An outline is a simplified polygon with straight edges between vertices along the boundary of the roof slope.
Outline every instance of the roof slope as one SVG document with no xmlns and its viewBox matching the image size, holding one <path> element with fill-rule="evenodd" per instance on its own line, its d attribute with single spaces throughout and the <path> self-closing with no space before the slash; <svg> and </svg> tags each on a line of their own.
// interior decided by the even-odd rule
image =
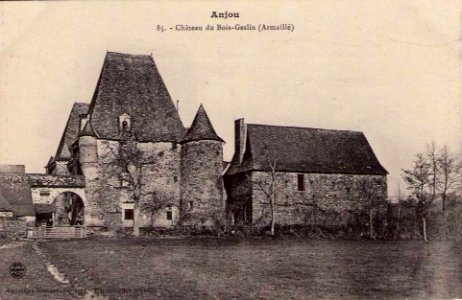
<svg viewBox="0 0 462 300">
<path fill-rule="evenodd" d="M 3 198 L 2 203 L 8 203 L 10 208 L 14 215 L 19 217 L 26 216 L 34 216 L 35 214 L 34 207 L 33 207 L 30 183 L 28 176 L 24 174 L 23 175 L 15 174 L 0 174 L 0 198 Z"/>
<path fill-rule="evenodd" d="M 74 103 L 72 108 L 65 128 L 60 142 L 55 156 L 55 160 L 68 160 L 71 156 L 69 149 L 71 149 L 71 145 L 78 139 L 79 132 L 80 120 L 79 116 L 88 112 L 89 107 L 89 103 Z"/>
<path fill-rule="evenodd" d="M 184 135 L 185 131 L 177 111 L 166 88 L 152 57 L 147 55 L 135 55 L 107 52 L 98 82 L 95 90 L 90 108 L 90 121 L 93 128 L 98 137 L 108 139 L 120 139 L 118 117 L 125 113 L 129 114 L 132 120 L 131 131 L 139 141 L 175 141 L 179 142 Z"/>
<path fill-rule="evenodd" d="M 269 170 L 268 159 L 273 160 L 277 159 L 277 171 L 312 173 L 364 174 L 377 175 L 384 175 L 388 172 L 381 166 L 363 133 L 354 131 L 293 127 L 271 126 L 266 125 L 248 124 L 247 129 L 246 151 L 241 166 L 234 157 L 227 174 L 231 174 L 253 170 Z"/>
<path fill-rule="evenodd" d="M 201 104 L 191 126 L 188 130 L 186 135 L 183 139 L 183 142 L 195 141 L 204 140 L 215 140 L 220 142 L 224 142 L 216 133 L 204 108 Z"/>
</svg>

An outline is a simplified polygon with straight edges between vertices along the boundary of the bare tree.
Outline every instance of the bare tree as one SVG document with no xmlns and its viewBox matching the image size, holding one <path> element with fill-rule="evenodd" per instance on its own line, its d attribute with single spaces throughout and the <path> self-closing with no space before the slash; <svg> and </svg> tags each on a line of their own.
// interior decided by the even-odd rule
<svg viewBox="0 0 462 300">
<path fill-rule="evenodd" d="M 363 179 L 359 184 L 363 193 L 366 197 L 367 202 L 366 203 L 366 210 L 368 211 L 369 221 L 369 236 L 372 240 L 374 237 L 374 222 L 373 218 L 374 200 L 372 189 L 367 179 Z"/>
<path fill-rule="evenodd" d="M 448 147 L 444 146 L 441 150 L 439 155 L 440 171 L 440 178 L 439 187 L 441 191 L 442 203 L 442 212 L 444 213 L 446 209 L 447 204 L 446 202 L 448 193 L 461 186 L 461 165 L 459 161 L 455 155 L 449 151 Z"/>
<path fill-rule="evenodd" d="M 142 169 L 144 162 L 142 153 L 138 148 L 135 139 L 129 138 L 123 139 L 119 142 L 119 155 L 115 162 L 115 163 L 121 170 L 122 186 L 125 186 L 131 195 L 134 204 L 133 217 L 133 235 L 138 238 L 139 234 L 139 226 L 140 206 L 140 202 L 142 190 Z"/>
<path fill-rule="evenodd" d="M 150 214 L 151 218 L 151 227 L 153 227 L 155 218 L 154 220 L 155 215 L 159 213 L 160 211 L 164 210 L 170 206 L 170 208 L 173 208 L 173 197 L 167 193 L 159 192 L 154 192 L 150 194 L 150 201 L 147 202 L 140 205 L 140 209 L 142 212 L 146 212 Z"/>
<path fill-rule="evenodd" d="M 434 201 L 437 195 L 439 185 L 440 177 L 439 179 L 440 171 L 440 159 L 436 145 L 433 140 L 430 145 L 427 145 L 426 158 L 429 169 L 428 179 L 429 187 L 431 195 L 431 201 Z"/>
<path fill-rule="evenodd" d="M 434 198 L 431 194 L 430 196 L 428 192 L 432 183 L 431 182 L 430 178 L 432 170 L 431 171 L 431 166 L 425 158 L 423 154 L 419 153 L 413 163 L 414 165 L 412 169 L 408 170 L 403 170 L 403 178 L 407 185 L 408 185 L 408 189 L 412 191 L 412 196 L 416 203 L 416 215 L 417 219 L 421 217 L 422 223 L 422 228 L 424 239 L 427 242 L 426 221 L 426 216 Z"/>
<path fill-rule="evenodd" d="M 275 201 L 277 188 L 276 186 L 277 168 L 278 160 L 279 160 L 278 156 L 265 145 L 264 150 L 265 162 L 268 176 L 263 176 L 260 178 L 250 178 L 250 179 L 257 189 L 261 191 L 265 197 L 268 202 L 267 203 L 263 202 L 263 204 L 269 204 L 271 213 L 271 218 L 270 233 L 273 237 L 275 234 L 276 213 L 275 208 L 276 204 Z"/>
</svg>

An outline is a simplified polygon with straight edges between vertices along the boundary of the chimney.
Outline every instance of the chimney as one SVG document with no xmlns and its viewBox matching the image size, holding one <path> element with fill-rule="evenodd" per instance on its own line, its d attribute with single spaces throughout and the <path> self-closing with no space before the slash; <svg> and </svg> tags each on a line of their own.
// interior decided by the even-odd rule
<svg viewBox="0 0 462 300">
<path fill-rule="evenodd" d="M 240 163 L 242 163 L 243 157 L 245 150 L 247 131 L 247 126 L 245 123 L 243 118 L 241 119 L 235 120 L 235 155 L 237 155 L 238 161 Z"/>
</svg>

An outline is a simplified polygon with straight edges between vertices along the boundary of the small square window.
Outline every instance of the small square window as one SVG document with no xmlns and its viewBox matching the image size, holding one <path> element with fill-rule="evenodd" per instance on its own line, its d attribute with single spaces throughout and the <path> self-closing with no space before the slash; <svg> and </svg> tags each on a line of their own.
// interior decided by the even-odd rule
<svg viewBox="0 0 462 300">
<path fill-rule="evenodd" d="M 178 177 L 176 176 L 173 177 L 175 184 L 178 180 Z"/>
<path fill-rule="evenodd" d="M 305 185 L 304 178 L 304 174 L 297 174 L 297 190 L 300 191 L 305 191 Z"/>
<path fill-rule="evenodd" d="M 48 190 L 40 190 L 40 196 L 49 196 L 50 195 L 50 191 Z"/>
<path fill-rule="evenodd" d="M 124 212 L 124 220 L 133 220 L 134 218 L 133 209 L 125 209 Z"/>
<path fill-rule="evenodd" d="M 166 219 L 168 220 L 172 220 L 172 211 L 167 211 L 166 214 Z"/>
<path fill-rule="evenodd" d="M 194 205 L 193 201 L 189 201 L 188 204 L 189 210 L 193 210 L 194 206 Z"/>
</svg>

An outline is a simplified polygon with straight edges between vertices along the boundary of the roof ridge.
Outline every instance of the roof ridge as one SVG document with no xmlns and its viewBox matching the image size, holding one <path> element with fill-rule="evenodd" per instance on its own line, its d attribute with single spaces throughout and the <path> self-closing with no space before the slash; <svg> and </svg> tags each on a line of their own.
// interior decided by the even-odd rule
<svg viewBox="0 0 462 300">
<path fill-rule="evenodd" d="M 264 124 L 250 123 L 246 123 L 247 126 L 252 126 L 271 127 L 285 128 L 302 129 L 310 129 L 314 130 L 331 131 L 348 132 L 355 133 L 359 133 L 364 134 L 363 131 L 354 130 L 344 129 L 335 129 L 323 128 L 313 127 L 309 127 L 286 125 L 272 125 Z"/>
<path fill-rule="evenodd" d="M 152 57 L 152 55 L 150 54 L 135 54 L 127 53 L 112 51 L 106 51 L 106 54 L 112 54 L 128 56 L 135 57 Z"/>
</svg>

